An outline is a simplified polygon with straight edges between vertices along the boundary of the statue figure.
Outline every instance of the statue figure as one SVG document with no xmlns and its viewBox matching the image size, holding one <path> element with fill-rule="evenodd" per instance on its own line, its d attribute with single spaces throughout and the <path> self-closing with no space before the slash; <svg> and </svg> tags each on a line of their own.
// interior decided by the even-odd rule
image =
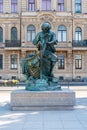
<svg viewBox="0 0 87 130">
<path fill-rule="evenodd" d="M 27 77 L 27 85 L 26 89 L 29 90 L 35 91 L 36 90 L 53 90 L 57 88 L 57 89 L 61 88 L 59 86 L 55 87 L 54 86 L 56 85 L 52 84 L 53 86 L 50 85 L 50 81 L 51 83 L 55 82 L 53 83 L 58 83 L 58 79 L 55 77 L 54 76 L 53 71 L 55 64 L 57 60 L 57 56 L 55 54 L 56 49 L 55 49 L 54 45 L 56 45 L 58 41 L 57 42 L 56 35 L 51 29 L 51 25 L 48 23 L 43 23 L 41 29 L 42 27 L 42 31 L 38 33 L 33 41 L 33 43 L 38 49 L 38 53 L 37 51 L 33 53 L 29 54 L 22 60 L 22 67 L 23 75 L 24 73 Z"/>
<path fill-rule="evenodd" d="M 42 53 L 42 57 L 43 57 L 42 61 L 43 65 L 42 70 L 44 72 L 41 72 L 50 78 L 54 77 L 53 73 L 53 69 L 57 60 L 57 56 L 54 54 L 56 50 L 55 49 L 54 45 L 56 45 L 58 41 L 57 41 L 55 33 L 52 31 L 51 30 L 51 25 L 48 23 L 43 23 L 42 26 L 42 31 L 38 33 L 33 41 L 33 44 L 37 46 L 38 47 L 38 51 L 39 49 Z M 44 65 L 46 63 L 49 62 L 49 66 L 48 67 Z"/>
</svg>

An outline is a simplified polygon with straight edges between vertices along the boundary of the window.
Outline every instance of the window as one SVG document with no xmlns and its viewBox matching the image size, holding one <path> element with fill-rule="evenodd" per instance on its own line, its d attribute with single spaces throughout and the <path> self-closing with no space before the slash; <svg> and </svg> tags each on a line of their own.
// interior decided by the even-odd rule
<svg viewBox="0 0 87 130">
<path fill-rule="evenodd" d="M 12 76 L 11 78 L 12 80 L 16 80 L 17 79 L 16 76 Z"/>
<path fill-rule="evenodd" d="M 3 55 L 0 54 L 0 69 L 3 69 Z"/>
<path fill-rule="evenodd" d="M 17 40 L 17 28 L 16 27 L 12 27 L 11 32 L 11 40 Z"/>
<path fill-rule="evenodd" d="M 66 40 L 66 27 L 64 26 L 59 26 L 58 29 L 58 41 L 61 42 L 65 42 Z"/>
<path fill-rule="evenodd" d="M 3 0 L 0 0 L 0 13 L 4 12 L 3 11 Z"/>
<path fill-rule="evenodd" d="M 77 13 L 81 13 L 81 0 L 75 0 L 75 12 Z"/>
<path fill-rule="evenodd" d="M 35 37 L 35 27 L 33 25 L 29 25 L 27 29 L 27 40 L 29 41 L 33 41 L 33 40 Z"/>
<path fill-rule="evenodd" d="M 18 67 L 18 57 L 15 53 L 14 55 L 11 55 L 11 69 L 17 69 Z"/>
<path fill-rule="evenodd" d="M 59 55 L 58 58 L 58 69 L 64 69 L 65 67 L 64 55 Z"/>
<path fill-rule="evenodd" d="M 64 10 L 64 0 L 58 0 L 58 10 L 59 12 L 63 12 Z"/>
<path fill-rule="evenodd" d="M 3 42 L 3 30 L 0 26 L 0 42 Z"/>
<path fill-rule="evenodd" d="M 35 0 L 28 0 L 28 11 L 35 11 Z"/>
<path fill-rule="evenodd" d="M 64 77 L 63 76 L 59 76 L 59 80 L 62 81 L 64 80 Z"/>
<path fill-rule="evenodd" d="M 51 10 L 51 0 L 42 0 L 42 10 L 46 11 L 49 10 L 47 11 Z"/>
<path fill-rule="evenodd" d="M 82 39 L 82 32 L 81 28 L 77 27 L 75 30 L 75 33 L 76 41 L 81 41 Z"/>
<path fill-rule="evenodd" d="M 18 4 L 17 0 L 11 0 L 11 12 L 13 13 L 17 13 L 17 8 Z"/>
<path fill-rule="evenodd" d="M 75 55 L 75 69 L 82 69 L 82 56 L 80 55 Z"/>
</svg>

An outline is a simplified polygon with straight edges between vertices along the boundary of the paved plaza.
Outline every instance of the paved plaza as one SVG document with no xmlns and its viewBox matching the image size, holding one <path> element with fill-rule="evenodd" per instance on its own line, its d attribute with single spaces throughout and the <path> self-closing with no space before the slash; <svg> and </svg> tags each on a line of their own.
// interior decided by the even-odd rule
<svg viewBox="0 0 87 130">
<path fill-rule="evenodd" d="M 69 88 L 72 89 L 76 92 L 76 107 L 75 105 L 74 110 L 60 111 L 11 111 L 10 104 L 10 95 L 11 91 L 4 91 L 0 90 L 0 130 L 87 130 L 87 91 L 86 87 L 81 88 L 81 90 L 78 86 L 76 89 L 75 85 L 73 89 L 73 87 Z M 15 88 L 18 89 L 20 88 Z"/>
</svg>

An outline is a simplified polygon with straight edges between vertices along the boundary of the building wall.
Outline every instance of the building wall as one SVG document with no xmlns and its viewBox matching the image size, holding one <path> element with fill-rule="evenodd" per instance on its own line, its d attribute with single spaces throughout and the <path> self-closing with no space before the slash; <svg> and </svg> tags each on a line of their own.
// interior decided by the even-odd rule
<svg viewBox="0 0 87 130">
<path fill-rule="evenodd" d="M 87 46 L 85 47 L 73 47 L 72 45 L 72 41 L 75 40 L 75 29 L 76 27 L 80 27 L 82 30 L 82 40 L 83 40 L 87 39 L 87 0 L 83 0 L 82 3 L 82 13 L 78 14 L 75 13 L 75 1 L 73 0 L 65 0 L 64 11 L 65 12 L 58 12 L 57 4 L 57 0 L 52 0 L 51 7 L 51 11 L 42 11 L 42 0 L 35 0 L 36 3 L 35 8 L 35 12 L 29 12 L 28 9 L 28 0 L 18 0 L 18 12 L 14 14 L 12 13 L 11 12 L 11 0 L 4 0 L 3 7 L 3 13 L 0 14 L 0 27 L 4 28 L 3 29 L 3 43 L 0 43 L 0 54 L 4 55 L 3 56 L 3 69 L 0 70 L 0 77 L 1 75 L 3 79 L 8 77 L 9 79 L 13 76 L 15 76 L 21 80 L 25 77 L 22 75 L 22 71 L 20 65 L 21 59 L 27 55 L 29 53 L 36 50 L 36 48 L 32 43 L 27 41 L 27 29 L 28 25 L 34 25 L 36 28 L 36 35 L 40 30 L 41 32 L 41 27 L 42 23 L 47 22 L 48 22 L 51 24 L 52 28 L 56 34 L 56 35 L 58 39 L 58 26 L 63 25 L 65 25 L 67 29 L 67 40 L 65 43 L 59 42 L 57 46 L 56 47 L 56 54 L 59 55 L 63 54 L 65 57 L 65 69 L 63 70 L 59 70 L 58 68 L 58 64 L 57 62 L 54 71 L 56 76 L 59 77 L 61 76 L 65 78 L 63 79 L 70 79 L 78 77 L 76 76 L 81 76 L 81 78 L 86 77 L 87 77 L 87 52 Z M 16 27 L 18 31 L 18 40 L 21 40 L 21 47 L 6 47 L 5 44 L 5 40 L 11 40 L 11 29 L 12 27 Z M 17 70 L 11 70 L 10 67 L 10 55 L 13 54 L 17 54 L 18 56 L 18 63 L 19 65 Z M 75 68 L 75 61 L 74 57 L 78 54 L 81 54 L 82 56 L 82 69 L 80 70 L 78 69 L 77 71 Z"/>
</svg>

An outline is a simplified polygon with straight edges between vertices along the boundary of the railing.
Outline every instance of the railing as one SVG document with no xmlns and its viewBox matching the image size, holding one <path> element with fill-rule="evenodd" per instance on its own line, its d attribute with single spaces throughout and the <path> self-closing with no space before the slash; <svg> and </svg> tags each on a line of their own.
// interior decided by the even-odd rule
<svg viewBox="0 0 87 130">
<path fill-rule="evenodd" d="M 5 40 L 5 47 L 21 47 L 21 45 L 20 40 Z"/>
<path fill-rule="evenodd" d="M 20 40 L 5 40 L 5 47 L 21 47 L 21 45 Z M 80 40 L 82 41 L 73 40 L 72 45 L 73 47 L 87 47 L 87 40 Z M 70 42 L 68 46 L 68 44 L 66 45 L 67 44 L 63 44 L 63 46 L 61 45 L 62 46 L 58 45 L 58 46 L 61 47 L 65 46 L 63 47 L 66 47 L 71 45 Z M 30 46 L 30 45 L 29 44 L 29 46 Z M 32 44 L 32 46 L 33 46 L 33 45 Z"/>
<path fill-rule="evenodd" d="M 87 47 L 87 40 L 83 40 L 77 41 L 79 40 L 73 40 L 72 45 L 74 47 Z"/>
</svg>

